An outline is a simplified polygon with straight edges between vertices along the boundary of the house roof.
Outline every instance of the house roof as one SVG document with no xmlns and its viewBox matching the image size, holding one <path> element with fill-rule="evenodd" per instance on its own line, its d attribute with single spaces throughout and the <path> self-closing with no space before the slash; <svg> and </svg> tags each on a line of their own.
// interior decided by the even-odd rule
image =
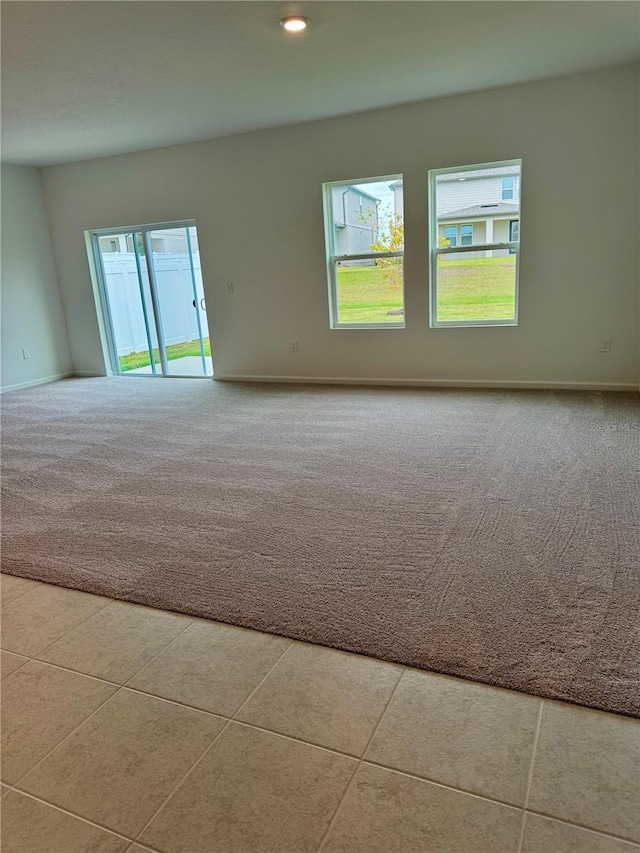
<svg viewBox="0 0 640 853">
<path fill-rule="evenodd" d="M 438 221 L 449 220 L 453 219 L 477 217 L 493 217 L 497 215 L 519 215 L 519 205 L 501 202 L 493 204 L 476 205 L 447 212 L 446 214 L 439 214 L 437 217 Z"/>
<path fill-rule="evenodd" d="M 352 185 L 344 185 L 344 191 L 352 191 L 357 194 L 365 197 L 376 202 L 382 201 L 378 197 L 366 192 L 367 191 L 361 190 L 358 186 Z"/>
</svg>

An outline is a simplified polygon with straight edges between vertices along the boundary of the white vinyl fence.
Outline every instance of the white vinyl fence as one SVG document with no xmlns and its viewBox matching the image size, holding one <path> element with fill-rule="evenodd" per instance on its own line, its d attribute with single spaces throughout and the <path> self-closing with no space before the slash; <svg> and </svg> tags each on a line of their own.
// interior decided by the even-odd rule
<svg viewBox="0 0 640 853">
<path fill-rule="evenodd" d="M 135 254 L 114 252 L 102 254 L 110 310 L 114 328 L 118 356 L 148 350 Z M 194 296 L 188 253 L 154 253 L 153 257 L 162 325 L 166 346 L 198 339 L 197 315 L 193 305 Z M 194 252 L 193 259 L 197 297 L 197 308 L 204 338 L 208 336 L 207 317 L 202 307 L 204 296 L 199 254 Z M 157 341 L 146 264 L 146 259 L 143 255 L 140 260 L 148 318 L 153 346 L 157 346 Z"/>
</svg>

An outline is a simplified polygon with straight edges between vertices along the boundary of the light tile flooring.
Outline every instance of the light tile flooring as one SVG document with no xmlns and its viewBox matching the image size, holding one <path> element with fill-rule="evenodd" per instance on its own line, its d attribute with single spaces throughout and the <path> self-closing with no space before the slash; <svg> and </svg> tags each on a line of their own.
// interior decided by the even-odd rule
<svg viewBox="0 0 640 853">
<path fill-rule="evenodd" d="M 639 852 L 640 816 L 640 725 L 638 721 L 433 674 L 255 632 L 2 575 L 2 853 L 290 853 L 624 853 Z"/>
</svg>

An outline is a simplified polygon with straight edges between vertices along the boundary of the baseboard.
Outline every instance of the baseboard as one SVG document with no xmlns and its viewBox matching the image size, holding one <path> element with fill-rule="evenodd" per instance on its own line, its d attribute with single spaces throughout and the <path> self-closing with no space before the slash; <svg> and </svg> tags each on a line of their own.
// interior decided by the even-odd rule
<svg viewBox="0 0 640 853">
<path fill-rule="evenodd" d="M 77 374 L 70 372 L 66 372 L 64 373 L 58 374 L 11 385 L 0 388 L 0 394 L 6 393 L 12 391 L 28 388 L 51 383 L 63 379 L 72 377 Z"/>
<path fill-rule="evenodd" d="M 510 380 L 487 379 L 483 380 L 417 379 L 387 378 L 383 379 L 343 377 L 291 376 L 237 375 L 232 374 L 224 375 L 216 374 L 213 381 L 278 383 L 291 384 L 370 385 L 374 386 L 439 387 L 463 388 L 565 390 L 638 391 L 638 383 L 611 383 L 576 381 Z"/>
</svg>

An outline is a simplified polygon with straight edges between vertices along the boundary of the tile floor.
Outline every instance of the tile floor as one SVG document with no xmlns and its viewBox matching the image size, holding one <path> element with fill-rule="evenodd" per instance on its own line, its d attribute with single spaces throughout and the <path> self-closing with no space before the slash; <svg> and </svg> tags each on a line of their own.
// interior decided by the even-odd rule
<svg viewBox="0 0 640 853">
<path fill-rule="evenodd" d="M 640 853 L 640 721 L 419 671 L 273 636 L 2 575 L 2 853 L 299 853 Z"/>
</svg>

